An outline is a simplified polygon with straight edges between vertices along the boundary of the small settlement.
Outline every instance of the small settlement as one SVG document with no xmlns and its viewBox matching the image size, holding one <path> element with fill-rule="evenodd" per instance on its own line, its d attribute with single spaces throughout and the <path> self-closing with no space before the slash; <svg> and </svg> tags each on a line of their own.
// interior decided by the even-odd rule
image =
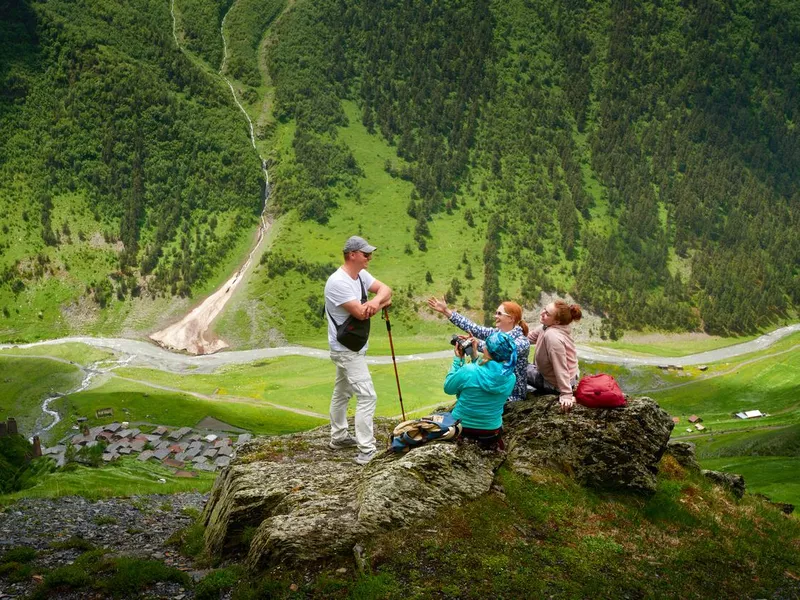
<svg viewBox="0 0 800 600">
<path fill-rule="evenodd" d="M 214 471 L 229 464 L 237 448 L 252 438 L 252 434 L 246 433 L 239 434 L 235 440 L 221 433 L 200 433 L 188 427 L 171 430 L 163 426 L 157 427 L 148 435 L 135 428 L 129 428 L 127 422 L 115 422 L 109 424 L 90 428 L 85 425 L 80 433 L 69 436 L 53 447 L 42 449 L 42 454 L 53 458 L 59 467 L 65 464 L 68 445 L 72 445 L 77 450 L 94 447 L 101 443 L 107 444 L 102 455 L 102 460 L 108 463 L 116 460 L 121 456 L 136 456 L 139 461 L 154 460 L 170 468 L 200 471 Z"/>
</svg>

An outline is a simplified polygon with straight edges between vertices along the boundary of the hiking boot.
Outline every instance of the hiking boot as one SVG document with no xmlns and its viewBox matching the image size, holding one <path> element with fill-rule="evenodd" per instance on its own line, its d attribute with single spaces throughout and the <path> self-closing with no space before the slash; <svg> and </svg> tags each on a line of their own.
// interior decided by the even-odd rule
<svg viewBox="0 0 800 600">
<path fill-rule="evenodd" d="M 341 440 L 332 440 L 329 442 L 329 446 L 332 450 L 336 450 L 353 447 L 357 447 L 357 442 L 353 437 L 348 435 L 347 437 Z"/>
<path fill-rule="evenodd" d="M 368 453 L 359 452 L 355 459 L 355 462 L 360 465 L 365 465 L 368 463 L 376 456 L 377 452 L 378 451 L 374 450 Z"/>
</svg>

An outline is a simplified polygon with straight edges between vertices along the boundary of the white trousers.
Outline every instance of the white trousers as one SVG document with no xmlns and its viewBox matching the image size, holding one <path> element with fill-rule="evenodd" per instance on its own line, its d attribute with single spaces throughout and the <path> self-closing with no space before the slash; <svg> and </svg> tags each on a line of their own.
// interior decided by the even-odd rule
<svg viewBox="0 0 800 600">
<path fill-rule="evenodd" d="M 372 453 L 376 448 L 373 425 L 373 420 L 377 402 L 377 397 L 364 354 L 350 351 L 330 351 L 331 361 L 336 365 L 336 378 L 330 406 L 331 440 L 336 441 L 344 440 L 348 434 L 347 411 L 350 398 L 356 395 L 355 430 L 355 438 L 361 453 Z"/>
</svg>

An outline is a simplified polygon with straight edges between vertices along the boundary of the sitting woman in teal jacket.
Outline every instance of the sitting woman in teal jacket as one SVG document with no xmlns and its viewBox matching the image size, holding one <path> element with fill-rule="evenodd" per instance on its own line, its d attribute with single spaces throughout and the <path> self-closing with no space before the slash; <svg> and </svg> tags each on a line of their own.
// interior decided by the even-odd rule
<svg viewBox="0 0 800 600">
<path fill-rule="evenodd" d="M 463 428 L 461 436 L 477 440 L 483 446 L 489 448 L 497 446 L 502 434 L 502 415 L 505 402 L 513 389 L 516 381 L 514 370 L 516 365 L 517 355 L 515 341 L 507 334 L 499 331 L 492 334 L 486 339 L 482 357 L 475 362 L 467 364 L 459 344 L 455 345 L 455 357 L 451 368 L 444 382 L 444 393 L 458 397 L 452 413 L 453 417 L 460 420 Z M 477 357 L 477 340 L 473 338 L 473 347 Z"/>
</svg>

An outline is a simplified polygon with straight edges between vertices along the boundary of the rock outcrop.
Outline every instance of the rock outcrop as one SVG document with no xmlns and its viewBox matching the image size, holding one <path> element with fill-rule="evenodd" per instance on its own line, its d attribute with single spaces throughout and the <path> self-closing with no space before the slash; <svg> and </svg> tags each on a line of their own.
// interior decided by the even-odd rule
<svg viewBox="0 0 800 600">
<path fill-rule="evenodd" d="M 215 556 L 230 550 L 243 550 L 249 541 L 247 564 L 254 570 L 275 563 L 314 560 L 334 554 L 351 551 L 356 542 L 378 531 L 405 527 L 434 515 L 440 508 L 478 497 L 490 489 L 496 469 L 504 458 L 501 454 L 481 451 L 471 444 L 433 443 L 402 455 L 385 453 L 363 468 L 353 462 L 354 450 L 329 450 L 329 428 L 323 427 L 310 432 L 251 442 L 241 450 L 237 459 L 217 480 L 204 515 L 206 526 L 206 549 Z"/>
<path fill-rule="evenodd" d="M 691 471 L 700 471 L 701 469 L 696 457 L 696 447 L 694 443 L 676 440 L 668 443 L 665 454 L 671 455 L 676 461 L 682 467 Z"/>
<path fill-rule="evenodd" d="M 612 409 L 591 409 L 578 405 L 568 414 L 560 413 L 557 397 L 543 395 L 510 405 L 504 417 L 504 423 L 508 445 L 508 463 L 513 470 L 527 473 L 542 467 L 552 468 L 566 473 L 582 484 L 603 490 L 626 490 L 644 494 L 654 493 L 656 486 L 657 466 L 665 450 L 674 424 L 668 414 L 649 398 L 629 398 L 627 407 Z"/>
<path fill-rule="evenodd" d="M 716 484 L 728 489 L 733 495 L 740 499 L 744 496 L 746 486 L 743 475 L 738 474 L 709 470 L 701 470 L 701 474 Z"/>
<path fill-rule="evenodd" d="M 350 553 L 355 544 L 377 532 L 411 526 L 435 515 L 442 507 L 453 506 L 482 495 L 490 490 L 496 470 L 505 459 L 512 469 L 527 473 L 542 467 L 561 469 L 583 484 L 603 489 L 621 489 L 650 494 L 655 489 L 657 464 L 666 447 L 673 424 L 669 416 L 648 398 L 631 399 L 626 407 L 607 411 L 577 407 L 569 415 L 560 414 L 555 397 L 540 397 L 509 405 L 505 418 L 507 453 L 486 452 L 469 442 L 433 442 L 400 455 L 383 452 L 364 468 L 354 464 L 354 450 L 330 450 L 328 427 L 288 436 L 254 440 L 242 446 L 232 464 L 218 477 L 204 514 L 207 552 L 216 557 L 235 552 L 247 552 L 246 564 L 254 571 L 275 564 L 317 560 L 335 554 Z M 377 421 L 379 443 L 388 444 L 388 434 L 395 422 Z"/>
</svg>

